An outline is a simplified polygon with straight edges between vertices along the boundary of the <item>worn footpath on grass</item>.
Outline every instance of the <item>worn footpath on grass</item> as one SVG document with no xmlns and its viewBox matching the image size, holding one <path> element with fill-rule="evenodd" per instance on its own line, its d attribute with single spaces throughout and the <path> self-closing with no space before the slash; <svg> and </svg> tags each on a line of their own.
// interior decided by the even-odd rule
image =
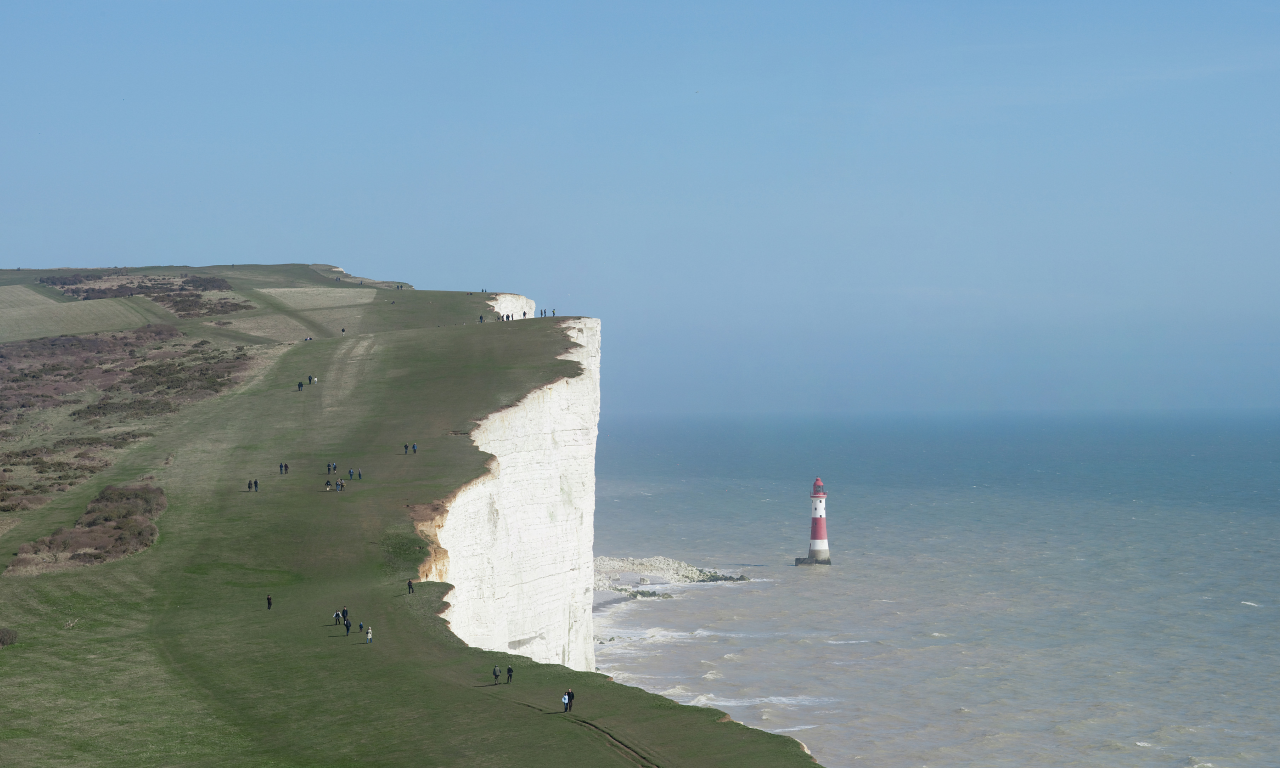
<svg viewBox="0 0 1280 768">
<path fill-rule="evenodd" d="M 182 271 L 226 279 L 257 308 L 239 315 L 289 317 L 317 340 L 283 347 L 274 340 L 155 310 L 191 337 L 244 345 L 260 364 L 243 385 L 144 422 L 155 436 L 121 451 L 112 467 L 71 488 L 0 537 L 6 561 L 21 543 L 74 523 L 101 488 L 147 477 L 169 497 L 154 546 L 121 560 L 62 572 L 0 578 L 0 625 L 19 630 L 19 642 L 0 651 L 0 749 L 5 765 L 556 765 L 766 766 L 812 764 L 795 741 L 724 721 L 717 710 L 684 706 L 597 675 L 465 647 L 438 616 L 448 585 L 423 583 L 410 598 L 404 586 L 427 550 L 410 526 L 405 505 L 432 502 L 483 473 L 486 457 L 458 433 L 540 385 L 577 373 L 577 364 L 556 358 L 569 345 L 555 318 L 475 325 L 487 308 L 484 294 L 379 289 L 374 300 L 310 310 L 292 307 L 260 289 L 334 285 L 323 268 L 239 266 Z M 331 615 L 342 606 L 375 631 L 373 645 L 333 624 Z M 323 492 L 326 463 L 363 471 L 342 493 Z M 514 684 L 493 686 L 489 670 L 509 663 L 517 669 Z M 573 715 L 560 714 L 559 695 L 570 686 L 578 694 Z M 0 285 L 29 281 L 27 270 L 0 275 Z M 403 455 L 404 442 L 417 442 L 418 454 Z M 309 373 L 322 383 L 296 389 Z M 246 492 L 245 482 L 257 478 L 261 491 Z"/>
</svg>

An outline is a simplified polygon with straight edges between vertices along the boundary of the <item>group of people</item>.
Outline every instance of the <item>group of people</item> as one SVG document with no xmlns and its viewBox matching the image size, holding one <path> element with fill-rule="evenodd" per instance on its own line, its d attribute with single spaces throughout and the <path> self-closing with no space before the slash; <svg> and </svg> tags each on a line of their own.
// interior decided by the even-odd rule
<svg viewBox="0 0 1280 768">
<path fill-rule="evenodd" d="M 416 454 L 417 450 L 417 446 L 415 442 L 411 447 L 409 444 L 404 444 L 404 452 L 407 456 L 409 453 L 411 448 L 413 453 Z"/>
<path fill-rule="evenodd" d="M 256 479 L 248 482 L 248 491 L 253 492 L 258 491 L 258 482 Z"/>
<path fill-rule="evenodd" d="M 347 607 L 343 606 L 340 610 L 336 611 L 333 616 L 335 625 L 341 625 L 345 626 L 346 636 L 350 636 L 350 631 L 352 627 Z M 367 629 L 362 621 L 358 625 L 358 633 L 363 632 L 366 634 L 366 644 L 371 644 L 372 640 L 372 628 L 370 624 Z"/>
<path fill-rule="evenodd" d="M 288 474 L 289 470 L 288 464 L 281 462 L 279 465 L 280 474 Z"/>
<path fill-rule="evenodd" d="M 499 666 L 495 665 L 493 669 L 494 685 L 499 684 L 500 680 L 499 680 L 501 671 Z M 509 664 L 506 671 L 507 673 L 507 683 L 511 684 L 514 671 L 513 669 Z"/>
</svg>

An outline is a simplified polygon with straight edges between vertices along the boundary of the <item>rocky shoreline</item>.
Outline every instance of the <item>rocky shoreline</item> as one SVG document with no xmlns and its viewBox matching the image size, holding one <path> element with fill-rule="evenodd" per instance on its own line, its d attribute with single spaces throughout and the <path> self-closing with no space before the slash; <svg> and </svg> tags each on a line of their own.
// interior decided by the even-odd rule
<svg viewBox="0 0 1280 768">
<path fill-rule="evenodd" d="M 646 587 L 674 584 L 737 581 L 749 581 L 747 576 L 722 573 L 718 570 L 699 568 L 684 562 L 660 556 L 645 558 L 629 558 L 595 557 L 594 562 L 594 589 L 593 610 L 600 610 L 608 606 L 638 598 L 670 599 L 671 595 L 668 591 L 650 589 Z"/>
</svg>

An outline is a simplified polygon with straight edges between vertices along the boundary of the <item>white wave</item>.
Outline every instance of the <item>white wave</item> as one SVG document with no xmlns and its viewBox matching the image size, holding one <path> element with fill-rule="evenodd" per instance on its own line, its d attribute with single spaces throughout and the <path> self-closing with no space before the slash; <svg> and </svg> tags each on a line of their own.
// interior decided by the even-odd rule
<svg viewBox="0 0 1280 768">
<path fill-rule="evenodd" d="M 769 729 L 775 733 L 780 733 L 804 730 L 819 727 L 816 725 L 804 725 L 795 727 L 779 729 Z"/>
<path fill-rule="evenodd" d="M 1254 607 L 1261 607 L 1260 605 L 1255 603 L 1246 601 L 1242 601 L 1241 605 L 1242 604 L 1247 605 Z"/>
<path fill-rule="evenodd" d="M 836 703 L 837 699 L 806 696 L 781 697 L 777 696 L 742 699 L 731 699 L 721 698 L 713 694 L 704 694 L 694 698 L 691 704 L 695 706 L 720 707 L 730 707 L 753 706 L 764 704 L 769 704 L 787 707 L 809 706 Z"/>
<path fill-rule="evenodd" d="M 829 644 L 856 644 L 869 643 L 873 641 L 857 640 L 827 640 L 826 642 Z"/>
</svg>

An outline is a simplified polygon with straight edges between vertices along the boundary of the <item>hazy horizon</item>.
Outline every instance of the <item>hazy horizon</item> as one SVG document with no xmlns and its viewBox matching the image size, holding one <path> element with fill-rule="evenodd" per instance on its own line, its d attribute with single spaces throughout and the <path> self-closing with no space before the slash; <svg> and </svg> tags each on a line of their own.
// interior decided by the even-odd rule
<svg viewBox="0 0 1280 768">
<path fill-rule="evenodd" d="M 1280 408 L 1279 218 L 1280 8 L 1263 4 L 1082 4 L 1066 8 L 976 4 L 855 4 L 403 5 L 7 3 L 0 5 L 0 97 L 0 267 L 319 262 L 424 288 L 521 292 L 548 309 L 603 318 L 603 393 L 605 417 L 653 413 L 841 414 L 1268 411 Z"/>
</svg>

